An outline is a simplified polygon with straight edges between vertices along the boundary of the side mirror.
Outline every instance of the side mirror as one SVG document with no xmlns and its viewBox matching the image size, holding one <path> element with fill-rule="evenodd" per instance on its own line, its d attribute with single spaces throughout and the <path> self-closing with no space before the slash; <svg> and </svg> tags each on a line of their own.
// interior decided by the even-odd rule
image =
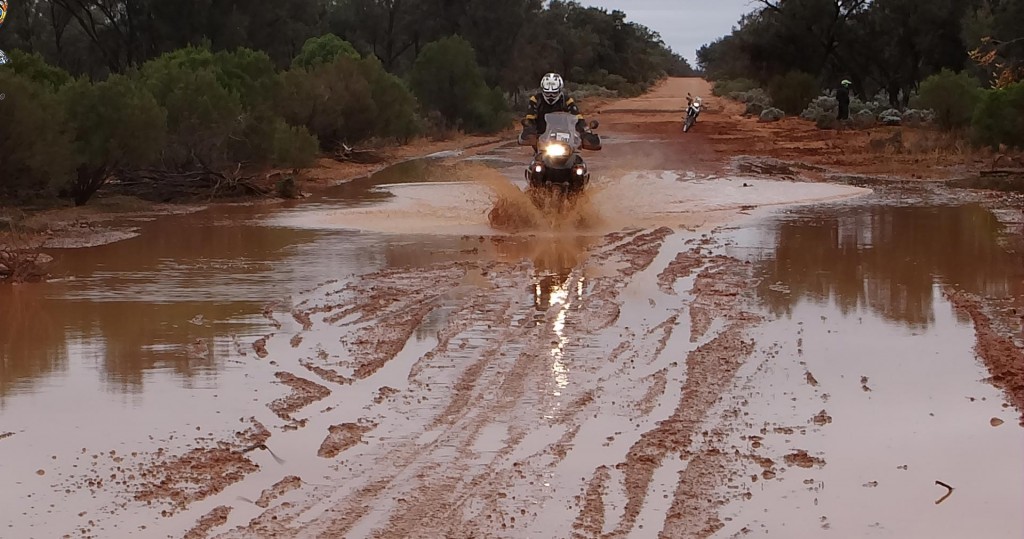
<svg viewBox="0 0 1024 539">
<path fill-rule="evenodd" d="M 595 130 L 593 129 L 598 129 L 599 125 L 600 125 L 598 121 L 596 120 L 592 120 L 589 125 L 590 129 Z"/>
</svg>

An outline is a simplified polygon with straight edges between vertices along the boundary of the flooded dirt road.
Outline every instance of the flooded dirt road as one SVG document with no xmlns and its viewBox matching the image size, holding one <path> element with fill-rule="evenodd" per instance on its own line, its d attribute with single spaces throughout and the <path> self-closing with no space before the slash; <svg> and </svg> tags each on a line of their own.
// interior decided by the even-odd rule
<svg viewBox="0 0 1024 539">
<path fill-rule="evenodd" d="M 514 233 L 493 228 L 486 215 L 499 194 L 517 202 L 524 152 L 509 146 L 472 157 L 448 154 L 404 164 L 296 204 L 224 207 L 139 224 L 141 237 L 98 248 L 56 252 L 64 278 L 40 285 L 0 288 L 0 437 L 4 537 L 735 537 L 745 536 L 1022 537 L 1024 431 L 1012 397 L 1019 350 L 1024 261 L 1004 233 L 1014 211 L 1000 214 L 936 187 L 908 197 L 849 185 L 777 181 L 738 173 L 701 138 L 672 132 L 686 89 L 701 90 L 699 81 L 676 80 L 645 98 L 612 105 L 601 114 L 606 150 L 590 158 L 596 181 L 583 211 L 557 223 L 523 209 L 531 225 Z"/>
</svg>

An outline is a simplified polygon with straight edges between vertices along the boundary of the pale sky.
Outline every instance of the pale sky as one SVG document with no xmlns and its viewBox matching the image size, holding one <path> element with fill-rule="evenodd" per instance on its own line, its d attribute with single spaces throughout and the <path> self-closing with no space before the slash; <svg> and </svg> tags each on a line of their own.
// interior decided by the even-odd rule
<svg viewBox="0 0 1024 539">
<path fill-rule="evenodd" d="M 686 58 L 692 66 L 696 68 L 696 50 L 702 46 L 730 33 L 733 26 L 737 24 L 741 16 L 753 10 L 755 6 L 751 0 L 581 0 L 581 4 L 604 8 L 610 11 L 617 9 L 626 13 L 627 20 L 639 23 L 659 33 L 664 41 L 675 52 Z"/>
</svg>

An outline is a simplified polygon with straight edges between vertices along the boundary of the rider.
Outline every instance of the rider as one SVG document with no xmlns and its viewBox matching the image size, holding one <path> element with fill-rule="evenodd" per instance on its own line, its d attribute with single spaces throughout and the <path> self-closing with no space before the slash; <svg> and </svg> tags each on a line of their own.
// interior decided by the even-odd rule
<svg viewBox="0 0 1024 539">
<path fill-rule="evenodd" d="M 586 131 L 586 123 L 573 98 L 566 96 L 563 91 L 564 81 L 558 73 L 547 73 L 541 80 L 540 84 L 541 92 L 530 97 L 528 114 L 526 115 L 523 135 L 543 133 L 546 127 L 544 117 L 547 113 L 560 112 L 566 112 L 577 116 L 576 129 L 583 135 Z"/>
</svg>

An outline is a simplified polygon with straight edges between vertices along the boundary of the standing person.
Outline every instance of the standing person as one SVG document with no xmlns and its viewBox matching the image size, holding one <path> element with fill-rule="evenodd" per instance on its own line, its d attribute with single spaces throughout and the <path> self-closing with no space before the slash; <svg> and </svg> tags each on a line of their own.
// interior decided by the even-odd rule
<svg viewBox="0 0 1024 539">
<path fill-rule="evenodd" d="M 838 103 L 838 120 L 849 120 L 850 91 L 851 81 L 847 80 L 843 80 L 837 91 L 836 95 Z"/>
</svg>

